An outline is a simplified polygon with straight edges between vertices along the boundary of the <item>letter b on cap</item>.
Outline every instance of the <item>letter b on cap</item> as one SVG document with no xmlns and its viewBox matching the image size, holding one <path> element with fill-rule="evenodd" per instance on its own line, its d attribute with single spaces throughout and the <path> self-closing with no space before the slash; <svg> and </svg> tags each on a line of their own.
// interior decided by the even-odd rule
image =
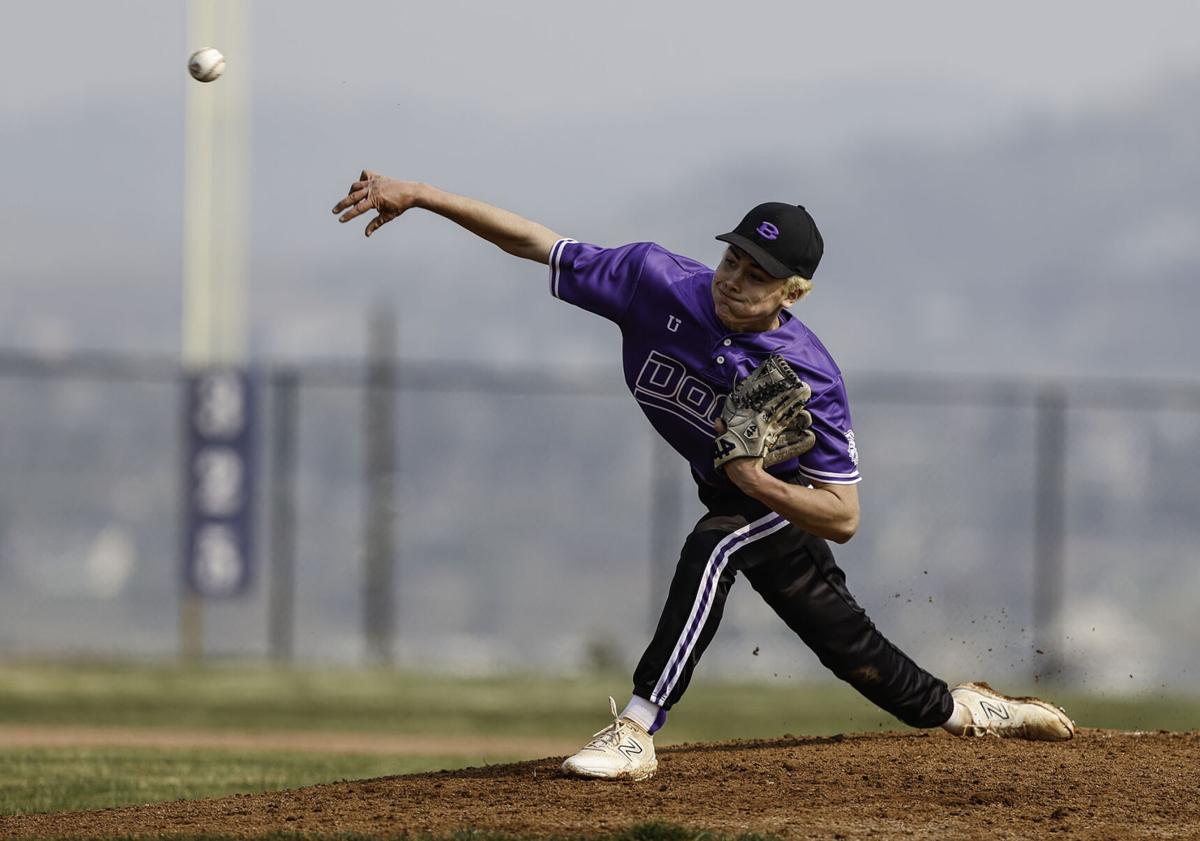
<svg viewBox="0 0 1200 841">
<path fill-rule="evenodd" d="M 756 229 L 756 233 L 768 240 L 774 240 L 778 238 L 780 232 L 777 226 L 764 220 Z"/>
</svg>

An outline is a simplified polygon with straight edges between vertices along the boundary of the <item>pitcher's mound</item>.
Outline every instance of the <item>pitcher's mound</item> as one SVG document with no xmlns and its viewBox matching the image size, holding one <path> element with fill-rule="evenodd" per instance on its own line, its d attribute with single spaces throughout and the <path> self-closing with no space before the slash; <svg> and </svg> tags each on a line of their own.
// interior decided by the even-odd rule
<svg viewBox="0 0 1200 841">
<path fill-rule="evenodd" d="M 1133 733 L 1084 729 L 1072 742 L 1048 744 L 992 739 L 956 739 L 940 732 L 862 735 L 685 745 L 659 750 L 659 774 L 645 783 L 602 783 L 561 777 L 558 757 L 518 764 L 324 785 L 284 792 L 81 813 L 0 818 L 0 838 L 33 837 L 224 834 L 251 837 L 275 833 L 445 836 L 463 828 L 533 836 L 607 835 L 639 824 L 662 823 L 734 836 L 748 832 L 790 838 L 857 838 L 866 836 L 940 839 L 1060 837 L 1091 838 L 1200 837 L 1200 733 Z"/>
</svg>

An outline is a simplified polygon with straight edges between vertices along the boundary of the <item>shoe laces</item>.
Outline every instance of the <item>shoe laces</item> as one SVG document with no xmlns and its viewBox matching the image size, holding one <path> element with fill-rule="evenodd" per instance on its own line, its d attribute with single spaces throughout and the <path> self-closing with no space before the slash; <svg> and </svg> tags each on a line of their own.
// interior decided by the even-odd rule
<svg viewBox="0 0 1200 841">
<path fill-rule="evenodd" d="M 613 723 L 593 734 L 592 739 L 586 747 L 615 747 L 621 740 L 624 729 L 632 725 L 630 721 L 621 718 L 618 714 L 615 699 L 609 696 L 611 714 L 614 718 Z"/>
</svg>

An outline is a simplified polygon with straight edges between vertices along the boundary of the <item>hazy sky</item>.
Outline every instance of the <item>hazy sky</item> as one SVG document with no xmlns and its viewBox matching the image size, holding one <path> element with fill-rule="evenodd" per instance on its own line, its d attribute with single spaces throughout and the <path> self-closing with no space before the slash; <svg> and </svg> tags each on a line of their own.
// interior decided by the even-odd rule
<svg viewBox="0 0 1200 841">
<path fill-rule="evenodd" d="M 947 149 L 1006 138 L 1036 158 L 1039 130 L 1022 142 L 1021 126 L 1070 124 L 1107 111 L 1130 113 L 1168 81 L 1200 71 L 1200 3 L 1020 2 L 990 4 L 937 0 L 898 3 L 718 2 L 424 2 L 257 0 L 249 7 L 249 46 L 240 52 L 225 43 L 229 66 L 218 86 L 246 80 L 251 91 L 253 149 L 247 200 L 253 321 L 267 352 L 353 353 L 360 343 L 346 325 L 398 274 L 480 275 L 470 297 L 488 307 L 494 275 L 530 273 L 427 216 L 410 216 L 370 242 L 332 222 L 328 209 L 363 165 L 507 205 L 571 236 L 607 244 L 647 237 L 707 260 L 715 259 L 710 235 L 764 195 L 762 179 L 739 189 L 726 169 L 799 162 L 826 172 L 849 165 L 858 180 L 885 180 L 846 158 L 844 150 L 924 148 L 935 158 Z M 177 350 L 182 228 L 183 136 L 187 55 L 201 45 L 186 33 L 187 7 L 182 0 L 5 2 L 3 17 L 9 72 L 0 75 L 0 272 L 0 321 L 9 347 Z M 818 217 L 833 234 L 823 278 L 836 277 L 838 255 L 878 248 L 858 211 L 869 197 L 846 177 L 778 185 L 823 211 Z M 1192 207 L 1171 228 L 1155 227 L 1155 236 L 1188 241 Z M 1104 178 L 1113 168 L 1100 160 L 1080 174 L 1081 185 Z M 427 337 L 418 349 L 434 357 L 462 351 Z M 457 299 L 422 303 L 450 318 Z M 696 190 L 721 191 L 711 207 L 695 200 Z M 1155 149 L 1130 149 L 1131 160 L 1154 160 Z M 540 301 L 537 318 L 562 318 Z M 403 332 L 416 337 L 426 316 Z"/>
<path fill-rule="evenodd" d="M 1163 0 L 1149 4 L 1090 0 L 1069 2 L 964 3 L 957 0 L 839 3 L 760 0 L 745 6 L 707 0 L 680 2 L 469 2 L 462 0 L 423 2 L 256 0 L 251 7 L 252 55 L 229 57 L 233 73 L 250 65 L 256 87 L 320 98 L 345 93 L 381 95 L 401 89 L 511 110 L 546 111 L 584 103 L 593 109 L 649 105 L 668 97 L 719 97 L 786 86 L 906 77 L 973 88 L 980 94 L 1061 107 L 1126 95 L 1162 75 L 1196 62 L 1200 6 L 1188 0 Z M 165 0 L 45 0 L 4 4 L 8 72 L 1 82 L 3 109 L 60 108 L 88 99 L 179 90 L 187 48 L 184 3 Z"/>
</svg>

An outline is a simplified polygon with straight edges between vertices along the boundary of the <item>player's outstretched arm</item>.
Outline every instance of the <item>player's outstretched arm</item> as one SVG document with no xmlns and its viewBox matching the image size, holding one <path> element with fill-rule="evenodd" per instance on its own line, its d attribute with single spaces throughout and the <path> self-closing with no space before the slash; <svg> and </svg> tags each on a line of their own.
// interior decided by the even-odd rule
<svg viewBox="0 0 1200 841">
<path fill-rule="evenodd" d="M 552 247 L 561 237 L 549 228 L 513 213 L 478 200 L 449 193 L 427 184 L 389 178 L 364 169 L 359 178 L 351 186 L 347 196 L 334 206 L 333 213 L 341 213 L 340 222 L 347 222 L 371 210 L 379 214 L 366 225 L 365 234 L 369 237 L 380 227 L 411 208 L 421 208 L 442 215 L 512 255 L 547 264 Z"/>
</svg>

